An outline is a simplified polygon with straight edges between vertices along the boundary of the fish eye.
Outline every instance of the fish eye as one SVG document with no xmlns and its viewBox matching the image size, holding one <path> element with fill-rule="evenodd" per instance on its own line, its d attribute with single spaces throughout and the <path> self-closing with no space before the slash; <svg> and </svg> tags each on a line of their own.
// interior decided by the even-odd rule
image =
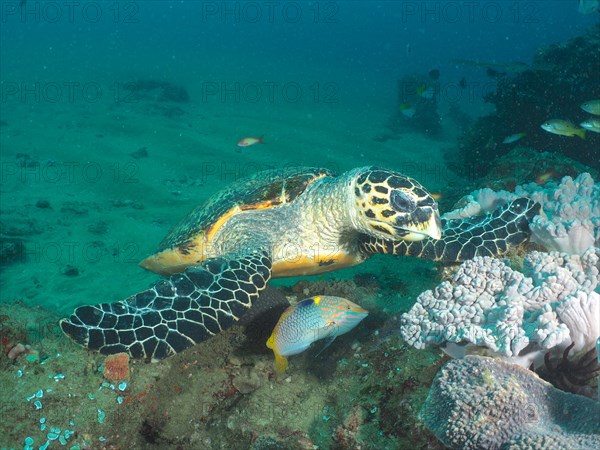
<svg viewBox="0 0 600 450">
<path fill-rule="evenodd" d="M 398 190 L 394 190 L 391 194 L 391 204 L 394 209 L 399 212 L 408 213 L 413 212 L 416 208 L 416 202 L 404 192 Z"/>
</svg>

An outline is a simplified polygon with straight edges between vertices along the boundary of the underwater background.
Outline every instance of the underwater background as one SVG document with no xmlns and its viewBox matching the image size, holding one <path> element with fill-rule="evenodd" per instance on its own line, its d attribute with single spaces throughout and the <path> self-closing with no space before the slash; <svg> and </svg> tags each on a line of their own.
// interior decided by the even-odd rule
<svg viewBox="0 0 600 450">
<path fill-rule="evenodd" d="M 593 129 L 583 139 L 570 129 L 561 135 L 540 128 L 547 119 L 562 119 L 577 125 L 591 117 L 579 104 L 600 98 L 600 17 L 593 1 L 487 1 L 477 2 L 365 1 L 217 2 L 205 1 L 0 1 L 0 327 L 2 342 L 0 361 L 0 448 L 206 449 L 211 448 L 446 448 L 423 424 L 419 413 L 438 370 L 449 359 L 438 349 L 416 350 L 399 336 L 400 314 L 410 310 L 419 294 L 440 284 L 443 269 L 432 261 L 377 255 L 360 266 L 314 277 L 273 280 L 264 301 L 272 311 L 161 363 L 129 362 L 124 376 L 107 376 L 104 356 L 82 350 L 62 334 L 57 322 L 81 305 L 118 301 L 152 284 L 157 277 L 136 264 L 155 251 L 161 240 L 185 214 L 223 188 L 254 172 L 306 166 L 326 168 L 338 173 L 360 166 L 380 166 L 408 174 L 437 196 L 442 214 L 472 190 L 487 187 L 512 191 L 522 183 L 542 184 L 586 172 L 598 181 L 600 137 Z M 293 359 L 284 380 L 273 377 L 273 357 L 264 344 L 284 307 L 292 302 L 317 294 L 346 297 L 369 311 L 369 317 L 322 352 L 319 344 Z M 239 140 L 262 136 L 263 143 L 240 148 Z M 21 354 L 9 356 L 16 344 L 31 346 Z"/>
</svg>

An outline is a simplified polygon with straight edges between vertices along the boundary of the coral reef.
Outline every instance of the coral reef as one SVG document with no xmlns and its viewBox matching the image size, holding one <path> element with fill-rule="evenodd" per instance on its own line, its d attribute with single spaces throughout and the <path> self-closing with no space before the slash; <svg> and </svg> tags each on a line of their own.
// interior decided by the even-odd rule
<svg viewBox="0 0 600 450">
<path fill-rule="evenodd" d="M 443 448 L 418 420 L 417 414 L 426 397 L 433 378 L 444 360 L 433 352 L 415 350 L 402 343 L 397 334 L 380 341 L 364 340 L 354 347 L 354 358 L 343 359 L 338 363 L 331 381 L 347 380 L 342 390 L 330 390 L 324 412 L 315 425 L 313 435 L 322 437 L 314 441 L 321 448 L 329 448 L 338 450 L 373 449 L 387 448 L 394 449 L 408 448 L 433 450 Z M 325 439 L 331 433 L 332 442 Z"/>
<path fill-rule="evenodd" d="M 581 255 L 592 246 L 600 246 L 600 183 L 594 181 L 589 173 L 582 173 L 574 179 L 568 176 L 564 177 L 559 184 L 552 182 L 542 187 L 534 183 L 517 186 L 514 193 L 503 191 L 494 191 L 488 188 L 480 189 L 462 198 L 457 204 L 454 210 L 443 215 L 445 219 L 462 218 L 484 214 L 508 202 L 521 197 L 528 197 L 542 205 L 542 212 L 534 217 L 530 225 L 532 234 L 531 241 L 542 246 L 547 250 L 564 252 Z"/>
<path fill-rule="evenodd" d="M 465 189 L 470 191 L 485 187 L 495 191 L 506 190 L 512 192 L 519 185 L 524 184 L 535 183 L 541 186 L 552 181 L 559 181 L 566 176 L 574 178 L 585 172 L 590 173 L 594 179 L 599 179 L 597 170 L 559 153 L 547 151 L 541 152 L 529 147 L 516 147 L 505 155 L 494 158 L 493 165 L 484 177 L 478 177 L 476 173 L 470 174 L 467 181 L 460 177 L 449 182 L 449 189 L 442 201 L 455 201 L 464 195 Z"/>
<path fill-rule="evenodd" d="M 53 426 L 67 426 L 59 421 L 61 411 L 74 416 L 76 434 L 68 444 L 92 448 L 132 448 L 165 449 L 188 448 L 309 449 L 320 448 L 343 449 L 390 448 L 441 449 L 442 445 L 418 423 L 416 415 L 425 399 L 431 382 L 442 362 L 436 352 L 420 351 L 401 343 L 395 322 L 395 334 L 385 337 L 361 324 L 352 335 L 341 336 L 324 351 L 318 346 L 293 361 L 288 377 L 278 380 L 274 375 L 272 358 L 257 328 L 270 332 L 272 327 L 265 315 L 272 306 L 283 307 L 288 301 L 279 292 L 273 289 L 262 297 L 263 309 L 250 312 L 250 322 L 214 337 L 210 346 L 198 346 L 159 364 L 147 364 L 131 361 L 133 368 L 124 391 L 120 391 L 121 382 L 114 382 L 114 390 L 103 376 L 103 369 L 107 366 L 102 357 L 81 352 L 60 335 L 61 356 L 37 366 L 40 376 L 36 379 L 28 371 L 18 387 L 19 395 L 9 401 L 9 413 L 22 407 L 23 397 L 52 382 L 55 393 L 44 394 L 44 415 Z M 23 422 L 28 426 L 14 431 L 0 444 L 18 442 L 28 435 L 35 439 L 36 446 L 44 442 L 45 433 L 40 433 L 36 416 Z M 305 282 L 294 288 L 303 299 L 305 289 L 311 292 L 329 291 L 341 285 L 339 281 L 319 280 L 315 286 Z M 356 292 L 374 292 L 374 284 L 367 279 L 368 288 L 358 288 L 350 279 L 344 283 L 348 292 L 353 285 Z M 0 371 L 0 380 L 15 380 L 16 366 L 11 373 Z M 65 378 L 55 382 L 48 376 L 60 372 Z M 100 423 L 98 409 L 103 410 Z"/>
<path fill-rule="evenodd" d="M 598 427 L 600 416 L 600 404 L 584 397 L 562 392 L 537 377 L 534 373 L 519 366 L 485 357 L 471 356 L 464 359 L 451 361 L 440 370 L 434 382 L 421 414 L 424 423 L 444 444 L 453 449 L 486 449 L 491 450 L 503 448 L 557 450 L 561 449 L 580 450 L 600 447 L 600 431 Z"/>
<path fill-rule="evenodd" d="M 598 139 L 595 135 L 584 140 L 550 134 L 539 128 L 543 122 L 552 118 L 566 119 L 578 123 L 588 115 L 579 108 L 580 104 L 591 99 L 600 97 L 600 85 L 597 80 L 600 57 L 600 25 L 595 25 L 587 34 L 572 39 L 563 44 L 551 46 L 537 50 L 531 69 L 501 76 L 497 80 L 497 89 L 485 97 L 485 101 L 496 105 L 495 113 L 477 120 L 473 127 L 460 138 L 458 152 L 445 155 L 454 170 L 464 175 L 468 169 L 481 176 L 495 166 L 494 158 L 506 154 L 513 147 L 502 143 L 505 137 L 517 132 L 526 133 L 523 143 L 540 151 L 549 150 L 562 153 L 595 168 L 600 168 L 600 160 L 597 156 Z"/>
<path fill-rule="evenodd" d="M 338 337 L 325 351 L 319 344 L 291 361 L 291 369 L 285 379 L 275 378 L 272 355 L 264 343 L 279 315 L 268 318 L 270 309 L 284 308 L 288 301 L 279 291 L 273 289 L 265 291 L 242 325 L 215 336 L 209 346 L 198 346 L 156 365 L 130 360 L 128 381 L 107 380 L 103 373 L 107 365 L 104 357 L 84 352 L 66 339 L 57 325 L 58 317 L 49 312 L 30 308 L 23 304 L 0 308 L 0 334 L 12 343 L 24 342 L 40 350 L 40 360 L 32 362 L 21 356 L 14 362 L 0 355 L 0 384 L 11 387 L 1 391 L 0 396 L 5 426 L 0 434 L 0 447 L 23 448 L 24 439 L 32 437 L 35 449 L 43 445 L 52 427 L 61 428 L 60 436 L 66 439 L 65 430 L 69 430 L 67 448 L 77 445 L 83 448 L 126 448 L 165 449 L 191 448 L 304 449 L 324 448 L 338 449 L 405 448 L 441 450 L 443 445 L 418 422 L 416 415 L 443 360 L 436 351 L 421 351 L 404 344 L 400 339 L 397 320 L 391 320 L 390 333 L 376 330 L 378 320 L 365 321 L 350 334 Z M 393 261 L 373 259 L 372 269 L 385 288 L 378 286 L 373 277 L 361 275 L 346 281 L 320 279 L 313 284 L 303 281 L 289 291 L 299 300 L 309 293 L 344 291 L 373 311 L 375 317 L 387 316 L 381 310 L 407 310 L 414 294 L 435 283 L 431 262 L 403 260 Z M 395 284 L 399 266 L 412 275 L 403 281 L 400 295 Z M 44 396 L 29 403 L 26 399 L 41 389 Z M 41 429 L 41 417 L 46 419 L 47 429 Z M 38 400 L 42 409 L 36 410 L 33 402 Z"/>
<path fill-rule="evenodd" d="M 446 280 L 433 290 L 422 293 L 410 311 L 401 316 L 401 334 L 408 343 L 418 348 L 434 345 L 443 346 L 445 351 L 453 356 L 463 356 L 472 346 L 485 347 L 494 353 L 526 367 L 532 364 L 536 367 L 543 365 L 545 352 L 555 347 L 563 348 L 574 342 L 576 351 L 587 350 L 593 346 L 600 333 L 600 295 L 594 291 L 598 285 L 598 255 L 593 248 L 582 256 L 532 251 L 525 259 L 522 273 L 512 269 L 504 261 L 488 257 L 478 257 L 462 264 L 451 282 Z"/>
<path fill-rule="evenodd" d="M 366 411 L 362 408 L 358 406 L 355 406 L 346 417 L 343 423 L 336 428 L 334 439 L 338 447 L 348 449 L 361 448 L 362 443 L 359 437 L 359 431 L 364 424 L 367 417 Z"/>
</svg>

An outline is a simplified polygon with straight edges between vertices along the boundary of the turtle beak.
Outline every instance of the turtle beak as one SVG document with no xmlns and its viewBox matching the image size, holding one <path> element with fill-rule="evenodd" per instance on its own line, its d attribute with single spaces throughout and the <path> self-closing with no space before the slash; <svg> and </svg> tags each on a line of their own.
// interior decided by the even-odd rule
<svg viewBox="0 0 600 450">
<path fill-rule="evenodd" d="M 419 241 L 429 237 L 438 241 L 442 236 L 442 227 L 439 213 L 436 207 L 431 213 L 428 220 L 419 223 L 409 228 L 405 227 L 398 227 L 397 229 L 402 231 L 402 239 L 408 241 Z"/>
<path fill-rule="evenodd" d="M 436 210 L 432 216 L 425 229 L 423 232 L 425 236 L 427 236 L 437 240 L 441 239 L 442 235 L 442 228 L 440 216 L 438 211 Z"/>
</svg>

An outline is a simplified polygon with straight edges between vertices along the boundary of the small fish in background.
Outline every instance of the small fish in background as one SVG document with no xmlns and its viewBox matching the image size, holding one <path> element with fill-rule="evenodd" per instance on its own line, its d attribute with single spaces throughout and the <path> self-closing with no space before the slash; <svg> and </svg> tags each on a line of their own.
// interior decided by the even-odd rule
<svg viewBox="0 0 600 450">
<path fill-rule="evenodd" d="M 435 200 L 438 201 L 444 198 L 444 194 L 441 192 L 430 192 L 431 197 Z"/>
<path fill-rule="evenodd" d="M 402 114 L 406 117 L 411 118 L 415 115 L 416 111 L 415 107 L 412 104 L 408 103 L 403 103 L 399 105 L 399 108 Z"/>
<path fill-rule="evenodd" d="M 579 0 L 579 7 L 578 9 L 579 13 L 586 15 L 591 14 L 595 12 L 600 12 L 600 1 L 598 0 Z"/>
<path fill-rule="evenodd" d="M 589 100 L 591 101 L 587 101 L 580 105 L 580 108 L 585 111 L 591 114 L 596 115 L 600 115 L 600 100 Z"/>
<path fill-rule="evenodd" d="M 428 72 L 429 77 L 433 80 L 437 80 L 436 81 L 440 78 L 440 71 L 437 69 L 433 69 Z"/>
<path fill-rule="evenodd" d="M 434 88 L 423 83 L 416 88 L 416 93 L 420 96 L 426 99 L 432 99 L 435 93 L 435 92 Z"/>
<path fill-rule="evenodd" d="M 586 120 L 580 124 L 581 127 L 589 131 L 596 133 L 600 133 L 600 119 L 595 118 L 591 118 Z"/>
<path fill-rule="evenodd" d="M 263 136 L 259 136 L 261 137 L 247 137 L 240 140 L 237 144 L 238 147 L 248 147 L 257 144 L 257 143 L 264 144 L 263 140 Z"/>
<path fill-rule="evenodd" d="M 541 125 L 541 128 L 550 133 L 558 135 L 570 137 L 575 136 L 585 139 L 586 130 L 578 127 L 572 123 L 568 121 L 559 119 L 552 119 L 545 122 Z"/>
<path fill-rule="evenodd" d="M 502 142 L 504 144 L 510 144 L 518 141 L 527 135 L 523 132 L 519 132 L 521 133 L 516 133 L 506 137 L 504 139 Z"/>
<path fill-rule="evenodd" d="M 535 183 L 538 185 L 542 185 L 546 183 L 548 181 L 553 178 L 557 178 L 557 173 L 552 170 L 549 171 L 544 173 L 535 178 Z"/>
<path fill-rule="evenodd" d="M 355 303 L 343 298 L 332 296 L 316 296 L 304 300 L 293 306 L 288 307 L 281 316 L 266 344 L 274 352 L 277 373 L 282 375 L 288 367 L 287 357 L 303 352 L 314 342 L 318 340 L 328 338 L 327 346 L 337 337 L 351 330 L 367 316 L 368 312 Z"/>
</svg>

